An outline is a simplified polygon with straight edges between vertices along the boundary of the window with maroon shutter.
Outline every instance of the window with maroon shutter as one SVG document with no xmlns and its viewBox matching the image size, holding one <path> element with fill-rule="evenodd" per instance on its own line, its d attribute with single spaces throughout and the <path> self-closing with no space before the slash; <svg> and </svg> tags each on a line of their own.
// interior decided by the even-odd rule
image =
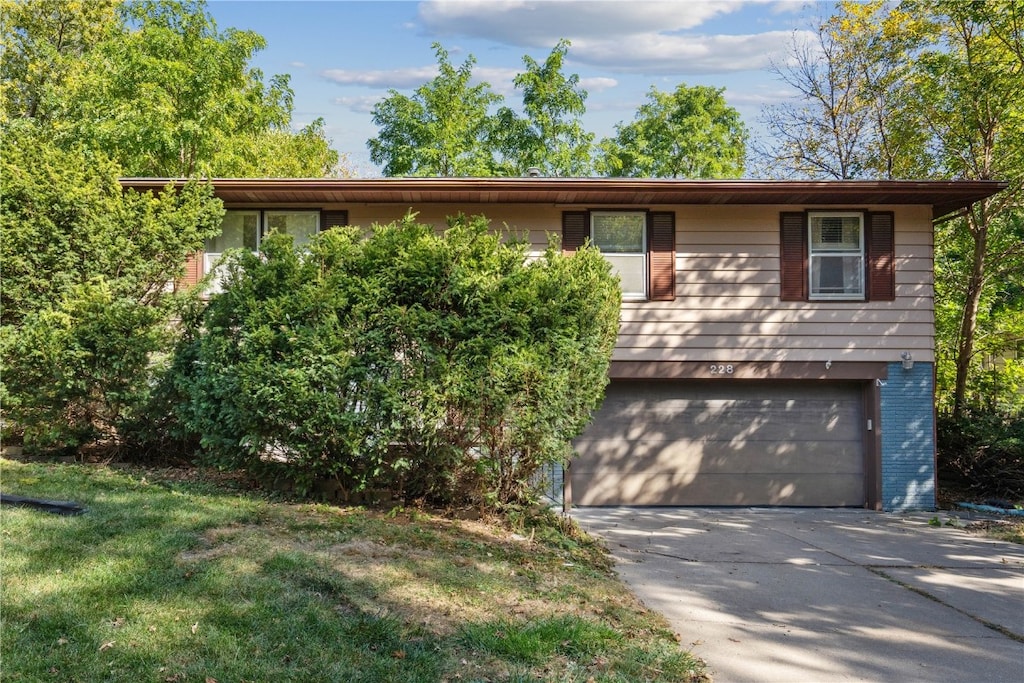
<svg viewBox="0 0 1024 683">
<path fill-rule="evenodd" d="M 624 297 L 639 300 L 673 300 L 675 295 L 675 214 L 671 212 L 657 212 L 611 210 L 567 211 L 562 214 L 562 252 L 570 253 L 581 247 L 588 239 L 603 252 L 622 281 Z"/>
<path fill-rule="evenodd" d="M 809 300 L 864 300 L 866 296 L 865 274 L 866 270 L 865 247 L 865 213 L 856 211 L 809 211 L 807 215 L 808 223 L 808 288 Z"/>
<path fill-rule="evenodd" d="M 894 221 L 892 212 L 836 211 L 814 211 L 787 212 L 780 214 L 780 299 L 784 301 L 850 300 L 855 301 L 892 301 L 895 297 Z"/>
</svg>

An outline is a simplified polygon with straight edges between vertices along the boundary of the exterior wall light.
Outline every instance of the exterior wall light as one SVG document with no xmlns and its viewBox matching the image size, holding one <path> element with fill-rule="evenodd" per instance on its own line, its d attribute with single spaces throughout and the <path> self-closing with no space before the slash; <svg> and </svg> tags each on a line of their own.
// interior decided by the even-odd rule
<svg viewBox="0 0 1024 683">
<path fill-rule="evenodd" d="M 914 362 L 912 355 L 909 351 L 905 351 L 901 353 L 902 368 L 905 370 L 910 370 L 913 368 Z"/>
</svg>

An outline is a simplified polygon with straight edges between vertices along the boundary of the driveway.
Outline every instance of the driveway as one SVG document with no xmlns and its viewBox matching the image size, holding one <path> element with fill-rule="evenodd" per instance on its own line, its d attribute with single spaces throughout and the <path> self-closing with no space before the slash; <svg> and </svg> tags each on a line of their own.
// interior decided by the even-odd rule
<svg viewBox="0 0 1024 683">
<path fill-rule="evenodd" d="M 582 528 L 603 538 L 616 560 L 618 573 L 648 607 L 664 614 L 681 637 L 682 645 L 706 661 L 715 683 L 774 681 L 790 683 L 830 683 L 838 681 L 1024 682 L 1024 546 L 991 540 L 954 528 L 929 526 L 934 513 L 892 514 L 846 509 L 627 508 L 578 508 L 571 513 Z M 939 513 L 938 520 L 949 520 L 949 513 Z"/>
</svg>

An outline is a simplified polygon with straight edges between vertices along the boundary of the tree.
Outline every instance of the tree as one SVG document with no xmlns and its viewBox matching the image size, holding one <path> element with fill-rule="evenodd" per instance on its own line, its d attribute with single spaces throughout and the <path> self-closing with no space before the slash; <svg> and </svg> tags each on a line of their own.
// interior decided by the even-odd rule
<svg viewBox="0 0 1024 683">
<path fill-rule="evenodd" d="M 999 355 L 1019 342 L 1015 320 L 1020 310 L 1019 284 L 1024 274 L 1024 239 L 1020 232 L 1021 185 L 1024 180 L 1024 111 L 1019 94 L 1024 86 L 1022 35 L 1024 8 L 1014 0 L 964 3 L 953 0 L 908 0 L 896 6 L 877 0 L 867 3 L 843 2 L 819 30 L 822 51 L 795 52 L 795 66 L 781 74 L 799 93 L 803 104 L 766 109 L 766 120 L 780 144 L 765 157 L 779 172 L 811 177 L 927 178 L 1000 179 L 1010 182 L 1010 189 L 974 205 L 963 217 L 939 223 L 936 232 L 936 295 L 940 403 L 958 419 L 972 400 L 969 389 L 972 379 L 980 377 L 984 356 Z"/>
<path fill-rule="evenodd" d="M 864 177 L 903 178 L 927 175 L 918 151 L 927 143 L 923 128 L 897 111 L 907 112 L 907 101 L 913 87 L 910 79 L 915 21 L 912 14 L 892 7 L 882 0 L 839 4 L 840 12 L 816 25 L 813 43 L 794 37 L 786 61 L 772 64 L 769 70 L 796 93 L 795 101 L 763 107 L 760 119 L 769 134 L 769 140 L 754 147 L 756 161 L 766 175 L 783 177 L 795 175 L 814 179 L 851 179 Z"/>
<path fill-rule="evenodd" d="M 169 351 L 169 325 L 176 295 L 167 287 L 183 274 L 185 257 L 218 231 L 223 208 L 208 186 L 189 184 L 180 193 L 165 192 L 158 198 L 121 190 L 117 166 L 91 150 L 58 148 L 35 122 L 25 120 L 7 128 L 0 149 L 0 173 L 5 185 L 0 200 L 0 260 L 3 264 L 4 285 L 0 294 L 0 346 L 4 368 L 2 388 L 5 432 L 23 432 L 27 444 L 39 446 L 76 446 L 99 438 L 117 445 L 123 438 L 126 425 L 144 405 L 152 382 L 154 354 Z"/>
<path fill-rule="evenodd" d="M 65 0 L 38 0 L 34 2 L 20 2 L 16 0 L 0 0 L 0 22 L 3 52 L 0 56 L 0 94 L 4 121 L 19 118 L 50 120 L 63 105 L 61 96 L 83 65 L 83 58 L 103 42 L 116 35 L 119 29 L 117 10 L 118 0 L 70 3 Z"/>
<path fill-rule="evenodd" d="M 433 46 L 438 61 L 439 75 L 417 89 L 411 98 L 391 89 L 388 96 L 373 108 L 373 121 L 379 128 L 379 135 L 367 142 L 373 163 L 382 164 L 386 176 L 492 176 L 495 165 L 493 154 L 493 121 L 488 109 L 502 100 L 501 96 L 493 93 L 486 82 L 470 85 L 475 58 L 470 55 L 458 70 L 450 63 L 448 53 L 436 42 Z"/>
<path fill-rule="evenodd" d="M 542 66 L 527 55 L 523 59 L 526 71 L 517 75 L 514 82 L 517 89 L 523 90 L 524 119 L 507 107 L 498 112 L 498 129 L 503 135 L 502 147 L 509 175 L 524 175 L 529 168 L 537 168 L 542 175 L 560 177 L 582 177 L 591 173 L 591 147 L 594 136 L 583 128 L 581 118 L 585 111 L 586 91 L 579 87 L 579 77 L 576 73 L 567 77 L 561 72 L 570 43 L 562 39 L 553 49 Z"/>
<path fill-rule="evenodd" d="M 598 170 L 610 176 L 621 177 L 721 178 L 740 177 L 743 173 L 747 134 L 738 112 L 727 104 L 723 96 L 724 90 L 705 86 L 689 87 L 682 83 L 671 93 L 662 92 L 652 87 L 648 94 L 648 102 L 640 106 L 633 123 L 616 125 L 616 137 L 601 140 Z"/>
<path fill-rule="evenodd" d="M 160 0 L 73 2 L 0 0 L 4 50 L 0 60 L 0 176 L 3 182 L 0 245 L 4 281 L 0 296 L 0 339 L 4 369 L 0 394 L 5 432 L 23 432 L 28 445 L 75 446 L 96 439 L 118 446 L 145 410 L 160 362 L 172 344 L 181 296 L 172 290 L 188 256 L 220 230 L 221 206 L 208 187 L 189 184 L 180 193 L 166 192 L 158 199 L 122 190 L 117 178 L 124 175 L 209 176 L 225 171 L 235 174 L 312 176 L 336 172 L 338 157 L 326 141 L 321 120 L 294 134 L 290 129 L 292 94 L 286 77 L 273 77 L 268 84 L 248 62 L 265 43 L 255 32 L 218 30 L 202 1 Z"/>
<path fill-rule="evenodd" d="M 976 203 L 952 229 L 966 231 L 968 250 L 959 274 L 962 279 L 962 306 L 955 337 L 955 380 L 952 403 L 953 418 L 961 417 L 968 403 L 968 381 L 982 360 L 976 356 L 981 306 L 988 295 L 1000 299 L 1024 280 L 1024 240 L 1020 230 L 1020 203 L 1024 191 L 1024 107 L 1019 94 L 1024 86 L 1024 61 L 1020 47 L 1024 33 L 1024 10 L 1018 2 L 964 3 L 931 0 L 906 4 L 927 17 L 922 33 L 923 48 L 918 58 L 913 103 L 919 120 L 924 122 L 932 140 L 931 161 L 937 175 L 956 178 L 1009 180 L 1011 187 L 999 195 Z"/>
<path fill-rule="evenodd" d="M 293 94 L 286 76 L 275 76 L 265 85 L 262 73 L 247 64 L 254 54 L 265 46 L 264 38 L 250 31 L 219 31 L 202 0 L 136 0 L 129 2 L 70 3 L 48 0 L 26 3 L 4 0 L 3 110 L 7 121 L 29 118 L 47 126 L 54 139 L 68 148 L 81 144 L 102 151 L 121 166 L 125 175 L 185 177 L 196 175 L 219 176 L 225 171 L 253 176 L 291 174 L 314 177 L 334 173 L 339 159 L 323 135 L 322 122 L 317 122 L 295 134 L 290 131 Z M 302 142 L 293 149 L 307 154 L 283 165 L 273 155 L 285 138 L 294 136 Z"/>
</svg>

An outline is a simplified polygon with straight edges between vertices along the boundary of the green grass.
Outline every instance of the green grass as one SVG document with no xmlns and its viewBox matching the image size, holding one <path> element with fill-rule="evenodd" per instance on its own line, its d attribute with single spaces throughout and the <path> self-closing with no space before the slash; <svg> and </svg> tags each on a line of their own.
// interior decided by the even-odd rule
<svg viewBox="0 0 1024 683">
<path fill-rule="evenodd" d="M 3 681 L 233 681 L 703 681 L 703 665 L 680 648 L 661 616 L 645 610 L 610 572 L 608 556 L 597 544 L 554 514 L 485 521 L 459 521 L 416 509 L 382 511 L 279 501 L 171 470 L 118 469 L 94 465 L 0 462 L 0 485 L 6 493 L 71 500 L 87 505 L 87 514 L 67 518 L 21 508 L 2 507 L 0 629 Z"/>
</svg>

